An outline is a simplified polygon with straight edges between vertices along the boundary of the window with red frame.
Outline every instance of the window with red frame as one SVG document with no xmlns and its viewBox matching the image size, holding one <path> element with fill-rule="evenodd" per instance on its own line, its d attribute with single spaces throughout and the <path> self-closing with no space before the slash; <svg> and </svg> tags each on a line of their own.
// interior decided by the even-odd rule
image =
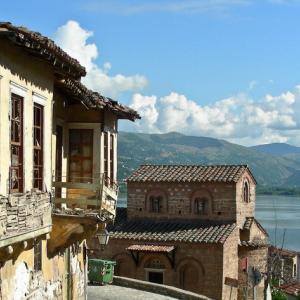
<svg viewBox="0 0 300 300">
<path fill-rule="evenodd" d="M 33 127 L 34 133 L 34 150 L 33 157 L 34 155 L 33 162 L 33 187 L 42 191 L 43 189 L 43 138 L 44 110 L 43 106 L 40 105 L 35 103 L 34 106 L 34 129 Z"/>
<path fill-rule="evenodd" d="M 112 133 L 110 136 L 110 184 L 113 184 L 114 176 L 114 137 Z"/>
<path fill-rule="evenodd" d="M 11 94 L 11 120 L 10 124 L 11 128 L 11 140 L 10 144 L 11 152 L 11 157 L 10 180 L 10 193 L 19 193 L 23 192 L 24 188 L 23 169 L 23 117 L 24 119 L 23 112 L 23 97 L 19 96 L 15 94 Z"/>
<path fill-rule="evenodd" d="M 104 171 L 105 185 L 109 185 L 108 166 L 108 136 L 109 136 L 107 132 L 104 132 Z"/>
</svg>

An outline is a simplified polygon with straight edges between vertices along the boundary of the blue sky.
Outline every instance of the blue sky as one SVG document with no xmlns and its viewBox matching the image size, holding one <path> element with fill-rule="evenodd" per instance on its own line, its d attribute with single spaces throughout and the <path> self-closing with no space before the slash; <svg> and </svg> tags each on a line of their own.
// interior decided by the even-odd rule
<svg viewBox="0 0 300 300">
<path fill-rule="evenodd" d="M 77 53 L 70 41 L 66 44 L 66 35 L 75 36 L 78 29 L 94 33 L 83 37 L 85 45 L 95 45 L 97 54 L 89 52 L 90 58 L 89 62 L 107 75 L 105 79 L 106 85 L 87 79 L 85 83 L 94 89 L 104 91 L 124 103 L 140 110 L 145 119 L 137 125 L 122 125 L 123 129 L 151 132 L 163 132 L 174 130 L 189 134 L 208 135 L 226 139 L 243 144 L 250 144 L 280 141 L 300 145 L 299 131 L 300 119 L 297 115 L 299 107 L 300 61 L 299 57 L 300 49 L 300 1 L 270 0 L 253 1 L 249 0 L 194 0 L 152 1 L 148 0 L 130 1 L 125 0 L 77 1 L 52 1 L 46 4 L 42 1 L 10 1 L 1 4 L 0 19 L 23 25 L 52 37 L 71 54 Z M 70 20 L 75 21 L 79 27 L 71 26 L 59 31 Z M 80 60 L 90 48 L 82 47 Z M 293 96 L 286 95 L 289 91 Z M 118 79 L 116 75 L 124 76 Z M 187 112 L 193 106 L 193 111 Z M 203 121 L 207 115 L 209 119 Z"/>
</svg>

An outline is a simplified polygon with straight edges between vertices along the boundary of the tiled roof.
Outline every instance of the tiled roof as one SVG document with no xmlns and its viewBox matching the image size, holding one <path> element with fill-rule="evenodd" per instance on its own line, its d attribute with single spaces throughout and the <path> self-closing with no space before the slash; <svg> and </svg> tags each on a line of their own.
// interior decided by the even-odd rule
<svg viewBox="0 0 300 300">
<path fill-rule="evenodd" d="M 244 224 L 243 229 L 248 230 L 250 230 L 254 220 L 254 217 L 246 217 L 245 223 Z"/>
<path fill-rule="evenodd" d="M 246 217 L 246 218 L 243 228 L 245 230 L 250 230 L 253 224 L 254 222 L 260 230 L 268 236 L 268 233 L 267 232 L 261 224 L 253 217 Z"/>
<path fill-rule="evenodd" d="M 58 46 L 50 39 L 42 35 L 38 32 L 32 31 L 24 27 L 19 27 L 15 26 L 8 22 L 0 22 L 0 36 L 9 40 L 18 46 L 22 47 L 32 55 L 39 57 L 48 62 L 55 68 L 64 74 L 76 79 L 86 75 L 86 71 L 84 67 L 75 59 L 70 56 Z"/>
<path fill-rule="evenodd" d="M 164 245 L 151 245 L 145 244 L 139 245 L 141 244 L 134 244 L 136 245 L 132 245 L 126 248 L 126 250 L 132 251 L 149 252 L 162 252 L 167 253 L 172 252 L 175 248 L 174 246 Z"/>
<path fill-rule="evenodd" d="M 216 183 L 218 182 L 235 183 L 240 179 L 243 173 L 247 170 L 251 173 L 247 165 L 142 165 L 136 170 L 127 178 L 127 182 L 211 182 Z"/>
<path fill-rule="evenodd" d="M 102 109 L 103 108 L 107 109 L 113 112 L 119 116 L 119 118 L 128 119 L 133 121 L 136 119 L 140 119 L 140 115 L 134 110 L 128 107 L 123 105 L 112 99 L 104 96 L 98 93 L 88 89 L 87 87 L 80 82 L 72 79 L 65 79 L 56 83 L 56 86 L 64 92 L 68 94 L 73 98 L 77 99 L 79 101 L 83 102 L 87 107 L 96 109 L 98 108 Z"/>
<path fill-rule="evenodd" d="M 277 247 L 271 246 L 269 249 L 269 251 L 271 255 L 275 255 L 277 254 L 281 256 L 282 257 L 288 257 L 292 258 L 298 255 L 300 255 L 300 252 L 295 251 L 287 249 L 282 249 Z"/>
<path fill-rule="evenodd" d="M 8 22 L 0 22 L 0 37 L 5 38 L 24 49 L 32 55 L 42 59 L 50 63 L 59 74 L 63 74 L 64 79 L 56 80 L 55 82 L 55 86 L 61 89 L 72 97 L 80 101 L 89 108 L 104 108 L 117 114 L 119 118 L 128 119 L 133 121 L 140 118 L 139 114 L 131 108 L 122 105 L 118 102 L 90 90 L 83 85 L 79 80 L 81 77 L 86 75 L 86 70 L 78 61 L 70 56 L 50 39 L 37 32 L 32 31 L 24 27 L 17 27 Z"/>
<path fill-rule="evenodd" d="M 279 287 L 281 290 L 287 294 L 295 296 L 300 295 L 300 282 L 298 281 L 294 281 L 294 282 L 283 285 Z"/>
<path fill-rule="evenodd" d="M 257 240 L 249 241 L 240 241 L 240 246 L 250 247 L 255 248 L 264 247 L 268 247 L 269 245 L 269 244 L 268 240 L 264 239 L 255 239 Z"/>
<path fill-rule="evenodd" d="M 127 220 L 127 208 L 118 208 L 116 220 L 114 225 L 109 226 L 110 237 L 113 239 L 123 239 L 139 241 L 154 242 L 152 241 L 161 242 L 178 242 L 201 243 L 224 243 L 229 236 L 234 230 L 237 224 L 233 223 L 228 223 L 220 224 L 209 222 L 204 222 L 189 220 L 162 220 L 158 221 L 147 219 Z"/>
</svg>

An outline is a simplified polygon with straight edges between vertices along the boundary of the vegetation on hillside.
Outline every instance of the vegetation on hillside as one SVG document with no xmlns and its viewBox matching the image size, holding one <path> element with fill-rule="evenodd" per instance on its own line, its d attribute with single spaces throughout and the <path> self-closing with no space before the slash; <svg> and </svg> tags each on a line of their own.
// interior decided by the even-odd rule
<svg viewBox="0 0 300 300">
<path fill-rule="evenodd" d="M 261 193 L 286 194 L 298 193 L 300 188 L 300 160 L 298 161 L 294 158 L 263 153 L 256 150 L 227 142 L 227 141 L 204 137 L 187 136 L 178 133 L 158 134 L 148 134 L 120 132 L 119 136 L 118 151 L 118 168 L 119 181 L 123 181 L 132 171 L 142 164 L 248 164 L 252 171 L 258 182 L 259 190 Z"/>
</svg>

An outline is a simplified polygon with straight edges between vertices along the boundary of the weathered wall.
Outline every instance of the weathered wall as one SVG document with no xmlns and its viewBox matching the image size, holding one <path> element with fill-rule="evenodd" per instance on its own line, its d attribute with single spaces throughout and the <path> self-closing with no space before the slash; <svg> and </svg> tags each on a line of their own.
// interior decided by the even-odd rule
<svg viewBox="0 0 300 300">
<path fill-rule="evenodd" d="M 1 240 L 18 235 L 44 228 L 52 225 L 51 215 L 52 209 L 48 193 L 37 192 L 35 193 L 28 193 L 24 195 L 20 194 L 11 194 L 7 197 L 0 197 L 0 244 L 1 246 Z M 49 231 L 52 230 L 50 226 Z"/>
<path fill-rule="evenodd" d="M 212 184 L 180 183 L 128 183 L 128 196 L 127 209 L 129 218 L 180 218 L 184 219 L 189 218 L 200 219 L 235 221 L 236 212 L 235 199 L 236 189 L 234 184 L 228 184 L 216 183 Z M 163 205 L 162 212 L 158 213 L 154 213 L 150 211 L 149 197 L 152 192 L 161 192 L 166 197 Z M 209 201 L 208 211 L 206 215 L 199 215 L 194 212 L 194 206 L 193 199 L 196 194 L 208 199 Z"/>
<path fill-rule="evenodd" d="M 85 276 L 84 269 L 85 269 L 83 257 L 82 244 L 76 249 L 73 247 L 70 252 L 70 257 L 63 253 L 59 254 L 50 259 L 47 255 L 47 240 L 42 240 L 42 271 L 35 272 L 33 262 L 34 252 L 33 248 L 24 251 L 14 260 L 7 261 L 0 269 L 1 286 L 0 293 L 0 299 L 5 300 L 10 300 L 14 299 L 18 300 L 27 299 L 38 300 L 42 299 L 49 300 L 68 300 L 67 296 L 68 292 L 67 282 L 68 276 L 71 277 L 69 295 L 71 295 L 69 299 L 85 299 L 85 286 L 84 288 Z"/>
<path fill-rule="evenodd" d="M 24 97 L 24 179 L 24 191 L 31 190 L 33 179 L 33 104 L 35 100 L 44 106 L 44 178 L 45 188 L 51 190 L 51 150 L 51 135 L 53 82 L 54 82 L 52 69 L 46 63 L 33 58 L 28 55 L 16 47 L 12 47 L 8 42 L 1 40 L 0 59 L 0 158 L 0 194 L 4 195 L 8 195 L 8 187 L 10 160 L 10 121 L 9 117 L 10 111 L 10 95 L 12 92 Z"/>
<path fill-rule="evenodd" d="M 90 256 L 94 257 L 98 257 L 115 260 L 117 261 L 116 274 L 120 276 L 128 277 L 142 280 L 146 280 L 147 276 L 147 271 L 145 268 L 149 260 L 158 258 L 164 266 L 164 284 L 186 289 L 216 299 L 222 299 L 223 287 L 223 249 L 222 245 L 212 244 L 180 243 L 163 243 L 165 244 L 176 245 L 175 267 L 174 269 L 164 254 L 154 253 L 140 253 L 139 264 L 136 266 L 130 254 L 126 249 L 130 245 L 139 243 L 138 241 L 134 241 L 111 239 L 106 249 L 102 251 L 98 249 L 97 240 L 94 239 L 90 245 L 90 249 L 94 249 Z M 236 273 L 230 269 L 236 267 L 228 262 L 226 274 Z"/>
<path fill-rule="evenodd" d="M 268 248 L 266 247 L 259 248 L 243 247 L 239 247 L 239 280 L 238 299 L 245 299 L 245 295 L 248 295 L 247 299 L 249 300 L 260 299 L 264 299 L 264 291 L 265 285 L 264 278 L 263 274 L 265 274 L 267 270 Z M 253 268 L 257 269 L 262 275 L 262 279 L 259 284 L 255 285 L 253 279 Z M 242 270 L 242 265 L 241 260 L 247 257 L 248 263 L 248 271 L 246 272 Z M 254 293 L 256 293 L 256 298 L 254 297 Z"/>
</svg>

